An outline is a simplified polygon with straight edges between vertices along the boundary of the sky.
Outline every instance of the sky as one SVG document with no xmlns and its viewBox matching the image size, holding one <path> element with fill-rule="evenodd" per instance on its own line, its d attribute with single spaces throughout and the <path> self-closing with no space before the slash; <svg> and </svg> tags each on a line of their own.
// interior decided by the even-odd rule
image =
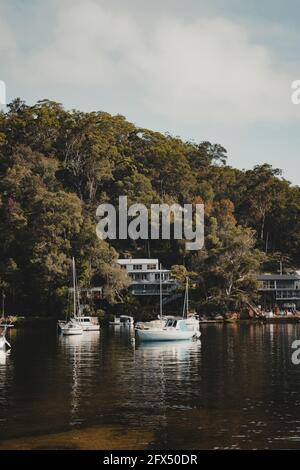
<svg viewBox="0 0 300 470">
<path fill-rule="evenodd" d="M 249 168 L 265 162 L 283 170 L 283 176 L 294 184 L 300 185 L 299 149 L 300 145 L 300 105 L 291 104 L 291 85 L 294 80 L 300 80 L 300 2 L 296 0 L 251 0 L 159 0 L 44 0 L 0 0 L 0 79 L 6 83 L 7 101 L 20 97 L 30 104 L 45 98 L 61 102 L 68 109 L 76 108 L 83 111 L 102 110 L 114 114 L 120 113 L 137 125 L 198 142 L 205 141 L 222 144 L 228 150 L 228 163 L 239 168 Z"/>
</svg>

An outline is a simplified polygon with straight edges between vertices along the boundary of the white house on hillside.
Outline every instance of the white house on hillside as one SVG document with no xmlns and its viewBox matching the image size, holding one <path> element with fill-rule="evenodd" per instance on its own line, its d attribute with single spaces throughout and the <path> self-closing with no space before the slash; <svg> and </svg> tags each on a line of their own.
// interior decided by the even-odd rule
<svg viewBox="0 0 300 470">
<path fill-rule="evenodd" d="M 177 287 L 177 282 L 172 277 L 171 271 L 167 269 L 160 269 L 158 259 L 119 259 L 118 263 L 122 268 L 126 270 L 132 281 L 130 288 L 131 293 L 134 295 L 159 295 L 160 273 L 162 278 L 162 289 L 163 295 L 169 295 L 173 294 Z"/>
</svg>

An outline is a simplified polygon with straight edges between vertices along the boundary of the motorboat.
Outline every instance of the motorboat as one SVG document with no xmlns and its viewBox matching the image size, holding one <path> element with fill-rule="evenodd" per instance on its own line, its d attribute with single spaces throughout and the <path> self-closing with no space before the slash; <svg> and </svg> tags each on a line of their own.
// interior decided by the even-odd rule
<svg viewBox="0 0 300 470">
<path fill-rule="evenodd" d="M 125 315 L 122 315 L 118 316 L 114 316 L 113 320 L 109 321 L 109 325 L 114 326 L 128 326 L 133 327 L 134 325 L 134 318 L 131 316 Z"/>
</svg>

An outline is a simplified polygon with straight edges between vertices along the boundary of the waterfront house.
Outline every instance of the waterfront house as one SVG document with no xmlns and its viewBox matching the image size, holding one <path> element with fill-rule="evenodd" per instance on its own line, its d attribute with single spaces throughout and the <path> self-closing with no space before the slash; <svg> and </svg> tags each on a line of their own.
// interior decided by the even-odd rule
<svg viewBox="0 0 300 470">
<path fill-rule="evenodd" d="M 257 277 L 260 284 L 259 289 L 261 296 L 262 306 L 265 308 L 271 308 L 278 307 L 281 309 L 296 310 L 300 310 L 300 273 L 298 272 L 292 274 L 262 274 Z"/>
<path fill-rule="evenodd" d="M 124 269 L 126 269 L 127 273 L 131 280 L 131 284 L 129 288 L 130 292 L 134 295 L 159 295 L 160 273 L 162 280 L 162 289 L 163 295 L 171 295 L 177 290 L 177 282 L 172 277 L 171 271 L 167 269 L 159 269 L 159 259 L 146 259 L 119 259 L 118 264 Z"/>
</svg>

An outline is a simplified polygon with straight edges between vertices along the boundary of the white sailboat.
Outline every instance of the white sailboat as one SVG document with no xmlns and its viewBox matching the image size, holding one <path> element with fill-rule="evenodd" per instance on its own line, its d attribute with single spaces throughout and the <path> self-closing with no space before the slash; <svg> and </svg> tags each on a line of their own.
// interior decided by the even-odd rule
<svg viewBox="0 0 300 470">
<path fill-rule="evenodd" d="M 199 338 L 201 336 L 199 318 L 198 314 L 195 312 L 190 311 L 189 306 L 189 280 L 187 276 L 186 278 L 186 284 L 184 301 L 183 310 L 183 318 L 186 318 L 186 323 L 190 329 L 192 329 L 197 332 L 195 337 Z"/>
<path fill-rule="evenodd" d="M 146 327 L 142 325 L 138 328 L 136 328 L 136 332 L 137 336 L 140 341 L 168 341 L 189 340 L 195 337 L 200 337 L 199 326 L 198 331 L 194 324 L 189 325 L 184 317 L 185 312 L 186 298 L 185 299 L 183 314 L 181 318 L 170 317 L 166 319 L 163 318 L 162 297 L 162 289 L 161 268 L 160 271 L 160 321 L 155 321 L 155 323 Z"/>
<path fill-rule="evenodd" d="M 78 321 L 79 313 L 80 315 L 79 308 L 79 300 L 77 294 L 77 285 L 76 274 L 75 261 L 74 256 L 72 260 L 73 282 L 73 317 L 69 321 L 65 323 L 60 321 L 58 324 L 60 328 L 63 335 L 80 335 L 83 333 L 83 329 Z"/>
<path fill-rule="evenodd" d="M 5 328 L 13 328 L 14 326 L 12 322 L 11 322 L 9 318 L 10 317 L 6 318 L 5 313 L 5 302 L 6 296 L 4 292 L 2 294 L 2 315 L 0 321 L 0 327 Z"/>
</svg>

